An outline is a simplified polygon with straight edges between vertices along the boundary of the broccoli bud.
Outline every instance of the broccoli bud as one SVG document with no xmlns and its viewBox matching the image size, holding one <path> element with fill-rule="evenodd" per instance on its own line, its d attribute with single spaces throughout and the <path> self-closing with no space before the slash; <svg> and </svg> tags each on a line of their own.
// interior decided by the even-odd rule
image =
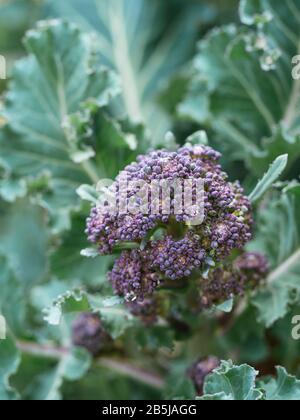
<svg viewBox="0 0 300 420">
<path fill-rule="evenodd" d="M 140 302 L 144 300 L 147 296 L 151 295 L 159 284 L 159 274 L 153 271 L 144 252 L 137 250 L 131 251 L 124 251 L 116 262 L 112 271 L 109 275 L 109 278 L 116 293 L 121 296 L 124 296 L 127 301 L 133 301 L 137 300 Z"/>
<path fill-rule="evenodd" d="M 109 335 L 106 331 L 98 315 L 89 313 L 81 313 L 74 322 L 72 328 L 72 339 L 73 345 L 85 348 L 94 356 L 96 356 L 110 343 L 111 339 Z"/>
<path fill-rule="evenodd" d="M 206 377 L 210 374 L 216 369 L 220 366 L 220 360 L 215 357 L 211 356 L 205 359 L 201 359 L 194 363 L 188 371 L 188 375 L 193 382 L 197 393 L 199 396 L 203 395 L 203 388 Z"/>
<path fill-rule="evenodd" d="M 160 310 L 160 300 L 156 297 L 150 297 L 152 298 L 147 298 L 142 301 L 127 302 L 127 307 L 133 315 L 140 318 L 140 319 L 146 326 L 150 326 L 156 323 Z"/>
<path fill-rule="evenodd" d="M 269 271 L 268 261 L 264 255 L 257 253 L 244 253 L 232 263 L 226 263 L 214 270 L 210 272 L 208 279 L 201 278 L 200 282 L 201 296 L 201 301 L 200 305 L 202 309 L 210 308 L 212 305 L 221 303 L 235 296 L 242 296 L 248 289 L 252 289 L 256 287 L 266 278 Z"/>
</svg>

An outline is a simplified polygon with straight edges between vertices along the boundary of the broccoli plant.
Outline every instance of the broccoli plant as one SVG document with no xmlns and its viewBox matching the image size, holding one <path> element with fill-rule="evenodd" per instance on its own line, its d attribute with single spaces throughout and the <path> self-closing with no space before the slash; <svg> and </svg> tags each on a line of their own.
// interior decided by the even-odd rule
<svg viewBox="0 0 300 420">
<path fill-rule="evenodd" d="M 115 292 L 129 303 L 134 302 L 134 312 L 138 301 L 142 304 L 153 295 L 155 304 L 155 290 L 192 287 L 192 296 L 186 291 L 185 295 L 190 301 L 188 306 L 193 307 L 195 312 L 202 307 L 200 301 L 208 303 L 230 299 L 232 295 L 242 293 L 248 279 L 242 280 L 243 264 L 247 269 L 247 255 L 234 263 L 236 267 L 236 277 L 233 269 L 229 268 L 229 276 L 223 280 L 219 278 L 219 269 L 225 277 L 225 267 L 218 268 L 232 253 L 233 249 L 242 250 L 251 237 L 252 218 L 250 201 L 243 193 L 239 183 L 229 183 L 219 163 L 220 155 L 210 147 L 200 146 L 186 146 L 174 152 L 163 151 L 153 152 L 145 156 L 139 156 L 136 162 L 126 167 L 117 178 L 116 190 L 119 210 L 112 215 L 108 200 L 98 206 L 94 207 L 87 223 L 88 238 L 102 255 L 113 252 L 116 247 L 120 249 L 126 248 L 129 242 L 132 250 L 124 250 L 116 261 L 109 277 Z M 195 223 L 195 215 L 188 214 L 194 202 L 199 208 L 203 205 L 203 218 Z M 120 209 L 122 202 L 121 184 L 129 180 L 124 200 L 128 204 L 126 213 Z M 203 197 L 196 193 L 197 185 L 183 185 L 186 180 L 202 181 Z M 143 195 L 148 196 L 150 191 L 150 198 L 143 207 L 139 205 Z M 257 263 L 253 265 L 254 273 L 262 265 L 267 265 L 265 261 L 259 262 L 259 255 Z M 183 189 L 186 197 L 190 191 L 190 203 L 185 204 Z M 164 192 L 162 186 L 174 185 Z M 184 201 L 181 212 L 177 205 Z M 166 295 L 164 305 L 168 307 Z M 252 278 L 251 273 L 249 277 L 251 283 Z M 130 213 L 131 208 L 136 211 Z"/>
<path fill-rule="evenodd" d="M 190 400 L 200 402 L 210 400 L 300 400 L 300 327 L 300 259 L 299 108 L 300 0 L 273 1 L 245 0 L 228 2 L 199 0 L 64 0 L 44 0 L 35 5 L 37 23 L 24 1 L 14 1 L 1 7 L 15 22 L 13 46 L 5 41 L 12 31 L 3 25 L 0 32 L 0 53 L 15 63 L 3 88 L 0 121 L 0 400 Z M 31 23 L 22 43 L 18 38 Z M 15 60 L 15 51 L 25 56 Z"/>
</svg>

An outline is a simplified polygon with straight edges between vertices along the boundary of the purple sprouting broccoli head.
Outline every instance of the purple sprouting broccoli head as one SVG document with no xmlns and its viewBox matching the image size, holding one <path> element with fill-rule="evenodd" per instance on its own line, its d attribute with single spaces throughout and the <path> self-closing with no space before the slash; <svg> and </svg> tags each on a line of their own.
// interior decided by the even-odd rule
<svg viewBox="0 0 300 420">
<path fill-rule="evenodd" d="M 136 161 L 125 168 L 114 181 L 114 191 L 120 194 L 120 185 L 127 185 L 125 201 L 131 211 L 111 211 L 108 201 L 103 201 L 93 208 L 87 222 L 87 234 L 90 241 L 96 245 L 101 255 L 113 253 L 115 250 L 124 249 L 130 244 L 133 250 L 124 250 L 121 254 L 109 276 L 111 282 L 116 293 L 132 302 L 141 302 L 152 296 L 157 287 L 165 282 L 181 281 L 195 275 L 199 275 L 210 266 L 218 264 L 228 257 L 234 249 L 242 249 L 251 238 L 252 216 L 251 205 L 239 183 L 231 183 L 220 165 L 220 153 L 207 146 L 201 145 L 195 146 L 187 145 L 174 152 L 164 150 L 152 152 L 147 155 L 139 156 Z M 170 188 L 170 197 L 165 196 L 159 188 L 159 194 L 154 194 L 153 185 L 171 183 L 183 186 L 181 194 L 187 193 L 186 181 L 191 181 L 190 193 L 191 199 L 190 204 L 202 215 L 200 223 L 191 223 L 191 214 L 186 206 L 181 206 L 182 211 L 178 213 L 178 204 L 182 205 L 181 196 L 176 195 L 174 188 Z M 148 197 L 147 204 L 141 205 L 141 192 Z M 200 197 L 195 190 L 195 185 L 202 185 L 202 194 Z M 115 203 L 119 204 L 119 196 Z"/>
</svg>

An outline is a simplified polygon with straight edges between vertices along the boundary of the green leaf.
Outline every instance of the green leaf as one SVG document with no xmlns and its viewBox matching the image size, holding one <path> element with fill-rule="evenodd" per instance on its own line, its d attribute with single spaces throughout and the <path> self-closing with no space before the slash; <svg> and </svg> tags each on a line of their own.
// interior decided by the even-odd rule
<svg viewBox="0 0 300 420">
<path fill-rule="evenodd" d="M 45 212 L 39 206 L 31 205 L 27 199 L 17 201 L 14 205 L 10 205 L 0 202 L 0 234 L 1 238 L 0 249 L 0 255 L 5 255 L 10 266 L 19 280 L 21 281 L 24 289 L 28 288 L 38 282 L 45 276 L 47 269 L 47 257 L 46 259 L 48 240 L 48 233 L 46 229 L 46 221 Z"/>
<path fill-rule="evenodd" d="M 145 121 L 147 128 L 152 130 L 153 138 L 161 142 L 162 136 L 172 127 L 168 117 L 158 105 L 157 98 L 161 90 L 180 67 L 190 57 L 197 34 L 199 19 L 205 6 L 185 5 L 181 9 L 172 25 L 168 25 L 170 17 L 174 11 L 175 4 L 171 1 L 166 4 L 158 1 L 146 0 L 91 0 L 88 7 L 77 0 L 68 0 L 64 2 L 51 0 L 49 6 L 54 14 L 78 22 L 84 30 L 95 32 L 96 38 L 95 42 L 100 46 L 102 59 L 109 66 L 118 72 L 121 78 L 123 87 L 122 97 L 123 107 L 126 113 L 132 121 Z"/>
<path fill-rule="evenodd" d="M 7 180 L 0 181 L 0 195 L 5 201 L 9 202 L 13 202 L 17 200 L 19 198 L 23 198 L 26 194 L 27 191 L 26 184 L 25 180 L 20 179 L 22 180 L 7 179 Z"/>
<path fill-rule="evenodd" d="M 68 282 L 69 285 L 78 286 L 82 286 L 82 285 L 99 287 L 105 283 L 107 279 L 107 274 L 113 261 L 112 257 L 108 256 L 90 259 L 81 254 L 81 250 L 85 248 L 88 244 L 85 233 L 86 222 L 84 217 L 76 213 L 71 220 L 71 229 L 62 234 L 60 240 L 60 245 L 52 254 L 50 258 L 50 266 L 52 275 L 64 281 Z"/>
<path fill-rule="evenodd" d="M 269 135 L 276 120 L 274 116 L 279 117 L 273 98 L 276 93 L 270 74 L 261 70 L 259 59 L 256 52 L 249 52 L 248 43 L 243 31 L 232 25 L 211 32 L 206 39 L 199 44 L 199 52 L 194 61 L 195 73 L 195 78 L 192 82 L 188 96 L 182 107 L 186 110 L 191 109 L 190 117 L 199 123 L 210 124 L 231 146 L 231 150 L 234 154 L 233 157 L 241 158 L 243 153 L 259 154 L 259 148 L 257 142 L 263 135 Z M 195 111 L 191 106 L 193 102 L 196 106 Z"/>
<path fill-rule="evenodd" d="M 53 370 L 43 373 L 37 380 L 35 395 L 35 400 L 45 400 L 50 401 L 62 399 L 61 389 L 65 381 L 78 381 L 86 374 L 90 367 L 91 363 L 91 357 L 85 349 L 78 348 L 74 348 L 71 352 L 62 357 L 59 362 Z"/>
<path fill-rule="evenodd" d="M 63 377 L 65 365 L 64 360 L 62 360 L 55 369 L 41 375 L 37 379 L 37 384 L 36 391 L 34 394 L 35 400 L 46 401 L 57 401 L 62 399 L 62 396 L 60 390 L 63 384 Z"/>
<path fill-rule="evenodd" d="M 111 297 L 106 297 L 94 295 L 89 297 L 90 306 L 92 310 L 99 313 L 104 324 L 111 337 L 115 339 L 123 335 L 127 329 L 133 326 L 138 323 L 137 319 L 125 308 L 124 304 L 123 299 L 115 296 Z"/>
<path fill-rule="evenodd" d="M 198 144 L 208 145 L 208 137 L 206 132 L 204 131 L 200 131 L 196 132 L 187 138 L 187 143 L 189 143 L 193 145 L 200 145 Z"/>
<path fill-rule="evenodd" d="M 135 341 L 141 349 L 146 349 L 150 351 L 156 351 L 160 348 L 166 349 L 171 352 L 174 351 L 175 336 L 174 331 L 169 328 L 168 325 L 154 325 L 146 328 L 148 329 L 142 328 L 134 329 L 132 332 Z M 176 395 L 173 392 L 172 395 Z"/>
<path fill-rule="evenodd" d="M 277 320 L 283 318 L 287 313 L 290 300 L 290 290 L 282 284 L 278 286 L 274 285 L 263 290 L 259 292 L 252 302 L 258 311 L 258 321 L 264 324 L 268 328 L 272 326 Z"/>
<path fill-rule="evenodd" d="M 220 367 L 207 377 L 204 387 L 204 399 L 212 399 L 243 400 L 251 401 L 262 399 L 263 395 L 261 391 L 257 389 L 255 381 L 258 373 L 251 367 L 247 365 L 235 366 L 230 360 L 229 362 L 223 361 Z"/>
<path fill-rule="evenodd" d="M 10 68 L 10 63 L 15 57 L 15 55 L 21 53 L 20 40 L 24 33 L 32 24 L 40 12 L 41 4 L 36 2 L 33 0 L 13 0 L 9 1 L 1 2 L 0 7 L 0 49 L 2 54 L 9 58 L 9 66 Z"/>
<path fill-rule="evenodd" d="M 187 368 L 184 359 L 179 359 L 173 361 L 169 374 L 166 381 L 166 388 L 164 394 L 164 398 L 167 400 L 193 400 L 195 396 L 195 391 L 194 386 L 192 382 L 189 378 L 187 374 Z"/>
<path fill-rule="evenodd" d="M 258 155 L 259 156 L 254 155 L 251 159 L 250 165 L 254 173 L 259 175 L 264 173 L 266 167 L 272 162 L 279 156 L 284 154 L 288 154 L 288 160 L 286 168 L 287 173 L 293 168 L 300 156 L 300 135 L 289 134 L 285 128 L 280 125 L 274 132 L 271 137 L 267 137 L 262 139 L 262 146 L 263 152 Z"/>
<path fill-rule="evenodd" d="M 98 177 L 105 178 L 115 178 L 119 171 L 136 157 L 138 146 L 142 151 L 143 147 L 142 143 L 146 141 L 146 136 L 143 124 L 135 124 L 127 119 L 122 118 L 118 120 L 104 111 L 102 107 L 92 105 L 88 102 L 82 105 L 80 111 L 67 117 L 64 126 L 67 139 L 70 143 L 80 141 L 93 146 L 94 157 L 93 161 L 97 171 Z M 109 154 L 113 159 L 106 160 Z M 91 179 L 95 182 L 94 176 Z"/>
<path fill-rule="evenodd" d="M 216 307 L 215 309 L 222 312 L 229 313 L 232 311 L 234 303 L 234 299 L 230 299 L 217 306 Z"/>
<path fill-rule="evenodd" d="M 71 291 L 68 291 L 63 294 L 58 296 L 50 307 L 45 309 L 44 312 L 45 315 L 44 318 L 50 325 L 58 326 L 61 322 L 63 314 L 81 312 L 85 312 L 90 309 L 88 300 L 86 295 L 83 291 L 79 290 L 75 290 Z"/>
<path fill-rule="evenodd" d="M 89 295 L 81 290 L 75 290 L 71 291 L 68 291 L 58 297 L 52 304 L 52 305 L 44 310 L 45 317 L 43 318 L 51 325 L 59 325 L 64 314 L 84 312 L 96 312 L 100 314 L 102 321 L 112 338 L 115 339 L 122 335 L 129 327 L 133 326 L 136 321 L 134 317 L 123 305 L 123 299 L 116 296 L 110 297 L 106 297 L 95 295 Z"/>
<path fill-rule="evenodd" d="M 96 189 L 93 186 L 84 184 L 77 188 L 76 192 L 81 199 L 89 202 L 95 204 L 98 202 L 98 197 Z"/>
<path fill-rule="evenodd" d="M 97 182 L 100 177 L 94 162 L 89 161 L 95 154 L 95 150 L 83 136 L 74 138 L 67 136 L 65 125 L 70 115 L 76 113 L 86 104 L 100 108 L 106 106 L 120 91 L 119 81 L 112 72 L 95 64 L 93 58 L 96 53 L 91 37 L 81 33 L 77 27 L 69 23 L 57 21 L 40 22 L 37 29 L 30 31 L 25 38 L 25 46 L 30 55 L 17 63 L 14 70 L 10 89 L 7 95 L 3 113 L 9 124 L 1 130 L 0 139 L 3 160 L 15 177 L 26 179 L 39 176 L 46 171 L 49 172 L 52 182 L 51 188 L 44 195 L 43 204 L 54 217 L 59 211 L 66 215 L 71 208 L 77 206 L 79 200 L 75 192 L 77 187 L 90 181 Z M 13 197 L 13 192 L 7 193 L 8 187 L 6 183 L 6 196 Z"/>
<path fill-rule="evenodd" d="M 292 58 L 299 54 L 300 37 L 299 28 L 300 4 L 299 0 L 285 1 L 275 6 L 271 1 L 257 0 L 242 0 L 240 6 L 240 14 L 242 25 L 236 26 L 231 25 L 213 31 L 199 43 L 199 49 L 194 61 L 194 70 L 187 97 L 179 107 L 179 111 L 184 118 L 212 128 L 217 134 L 215 141 L 231 160 L 243 160 L 256 176 L 261 176 L 266 166 L 272 162 L 278 155 L 289 152 L 293 161 L 299 158 L 300 115 L 299 111 L 300 89 L 300 81 L 292 78 L 293 67 Z M 283 136 L 277 135 L 281 131 L 285 132 Z"/>
<path fill-rule="evenodd" d="M 9 334 L 5 340 L 0 340 L 0 400 L 14 400 L 18 398 L 18 394 L 15 390 L 10 387 L 9 381 L 10 377 L 15 374 L 19 366 L 21 358 L 20 359 L 20 354 L 17 348 L 11 335 Z"/>
<path fill-rule="evenodd" d="M 86 248 L 84 249 L 80 252 L 81 257 L 82 256 L 88 258 L 95 258 L 99 256 L 99 252 L 94 248 Z"/>
<path fill-rule="evenodd" d="M 223 392 L 212 395 L 206 395 L 202 397 L 197 397 L 196 400 L 209 401 L 232 401 L 234 400 L 231 395 L 227 395 Z"/>
<path fill-rule="evenodd" d="M 21 280 L 17 278 L 12 269 L 10 268 L 6 258 L 0 256 L 0 288 L 1 292 L 0 297 L 0 314 L 5 315 L 6 323 L 10 330 L 15 334 L 19 333 L 20 334 L 24 333 L 25 310 L 26 302 L 26 295 L 24 292 L 24 287 Z"/>
<path fill-rule="evenodd" d="M 256 311 L 253 306 L 249 305 L 235 320 L 232 324 L 231 327 L 225 335 L 224 338 L 226 344 L 226 348 L 238 348 L 239 355 L 239 359 L 241 362 L 245 362 L 253 364 L 257 364 L 263 362 L 269 355 L 269 349 L 265 334 L 265 327 L 256 320 Z"/>
<path fill-rule="evenodd" d="M 64 295 L 68 290 L 68 283 L 60 281 L 56 279 L 51 279 L 45 284 L 39 285 L 34 287 L 31 291 L 30 296 L 30 301 L 31 305 L 39 311 L 42 312 L 43 309 L 51 306 L 58 296 Z"/>
<path fill-rule="evenodd" d="M 203 400 L 278 400 L 282 401 L 287 400 L 299 400 L 300 386 L 300 381 L 288 374 L 284 368 L 280 367 L 277 368 L 277 378 L 265 378 L 257 380 L 258 371 L 247 365 L 236 366 L 230 361 L 223 361 L 220 367 L 214 371 L 211 375 L 207 376 L 204 387 L 204 396 L 198 399 Z"/>
<path fill-rule="evenodd" d="M 79 348 L 73 348 L 71 353 L 66 357 L 65 361 L 64 378 L 70 381 L 75 381 L 80 379 L 86 374 L 90 367 L 92 361 L 91 356 L 85 349 L 77 347 Z"/>
<path fill-rule="evenodd" d="M 287 165 L 288 159 L 288 155 L 284 154 L 286 155 L 279 156 L 272 164 L 267 172 L 264 176 L 259 182 L 253 192 L 252 192 L 249 197 L 253 204 L 254 203 L 259 200 L 278 179 L 285 169 Z"/>
<path fill-rule="evenodd" d="M 277 379 L 271 378 L 273 379 L 265 380 L 261 381 L 260 386 L 265 389 L 266 393 L 266 400 L 273 401 L 295 401 L 300 400 L 300 381 L 295 378 L 295 377 L 288 374 L 285 369 L 281 367 L 277 367 Z"/>
<path fill-rule="evenodd" d="M 297 304 L 300 300 L 300 227 L 299 223 L 300 207 L 300 188 L 297 184 L 286 188 L 281 197 L 270 204 L 262 214 L 259 223 L 261 228 L 257 237 L 252 246 L 268 255 L 272 267 L 272 271 L 267 279 L 266 284 L 257 294 L 252 301 L 254 305 L 258 310 L 258 318 L 265 326 L 270 327 L 279 319 L 284 317 L 292 304 Z"/>
</svg>

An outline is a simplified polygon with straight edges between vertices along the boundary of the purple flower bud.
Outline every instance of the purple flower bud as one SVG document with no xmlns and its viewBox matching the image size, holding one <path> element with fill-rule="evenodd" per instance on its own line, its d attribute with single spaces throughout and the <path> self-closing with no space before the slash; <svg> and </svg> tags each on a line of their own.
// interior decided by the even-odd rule
<svg viewBox="0 0 300 420">
<path fill-rule="evenodd" d="M 109 275 L 109 278 L 115 291 L 118 295 L 123 296 L 128 301 L 143 301 L 147 296 L 152 295 L 154 291 L 158 286 L 160 282 L 160 277 L 151 267 L 147 258 L 147 256 L 144 252 L 137 250 L 131 251 L 124 251 L 119 259 L 116 261 L 112 271 Z"/>
<path fill-rule="evenodd" d="M 85 313 L 81 313 L 74 322 L 72 328 L 72 339 L 73 345 L 85 348 L 94 356 L 96 356 L 107 346 L 111 343 L 111 338 L 104 328 L 100 318 L 97 314 Z"/>
<path fill-rule="evenodd" d="M 240 296 L 244 294 L 247 289 L 251 289 L 256 287 L 267 277 L 269 270 L 268 261 L 264 255 L 257 253 L 244 253 L 232 263 L 225 263 L 216 269 L 210 272 L 208 279 L 201 279 L 200 282 L 201 297 L 200 302 L 200 308 L 203 309 L 209 308 L 213 305 L 219 304 L 235 296 Z"/>
<path fill-rule="evenodd" d="M 220 366 L 220 360 L 215 357 L 211 356 L 205 359 L 201 359 L 192 365 L 188 372 L 188 376 L 192 379 L 193 382 L 198 395 L 200 396 L 203 395 L 203 387 L 207 376 Z"/>
</svg>

